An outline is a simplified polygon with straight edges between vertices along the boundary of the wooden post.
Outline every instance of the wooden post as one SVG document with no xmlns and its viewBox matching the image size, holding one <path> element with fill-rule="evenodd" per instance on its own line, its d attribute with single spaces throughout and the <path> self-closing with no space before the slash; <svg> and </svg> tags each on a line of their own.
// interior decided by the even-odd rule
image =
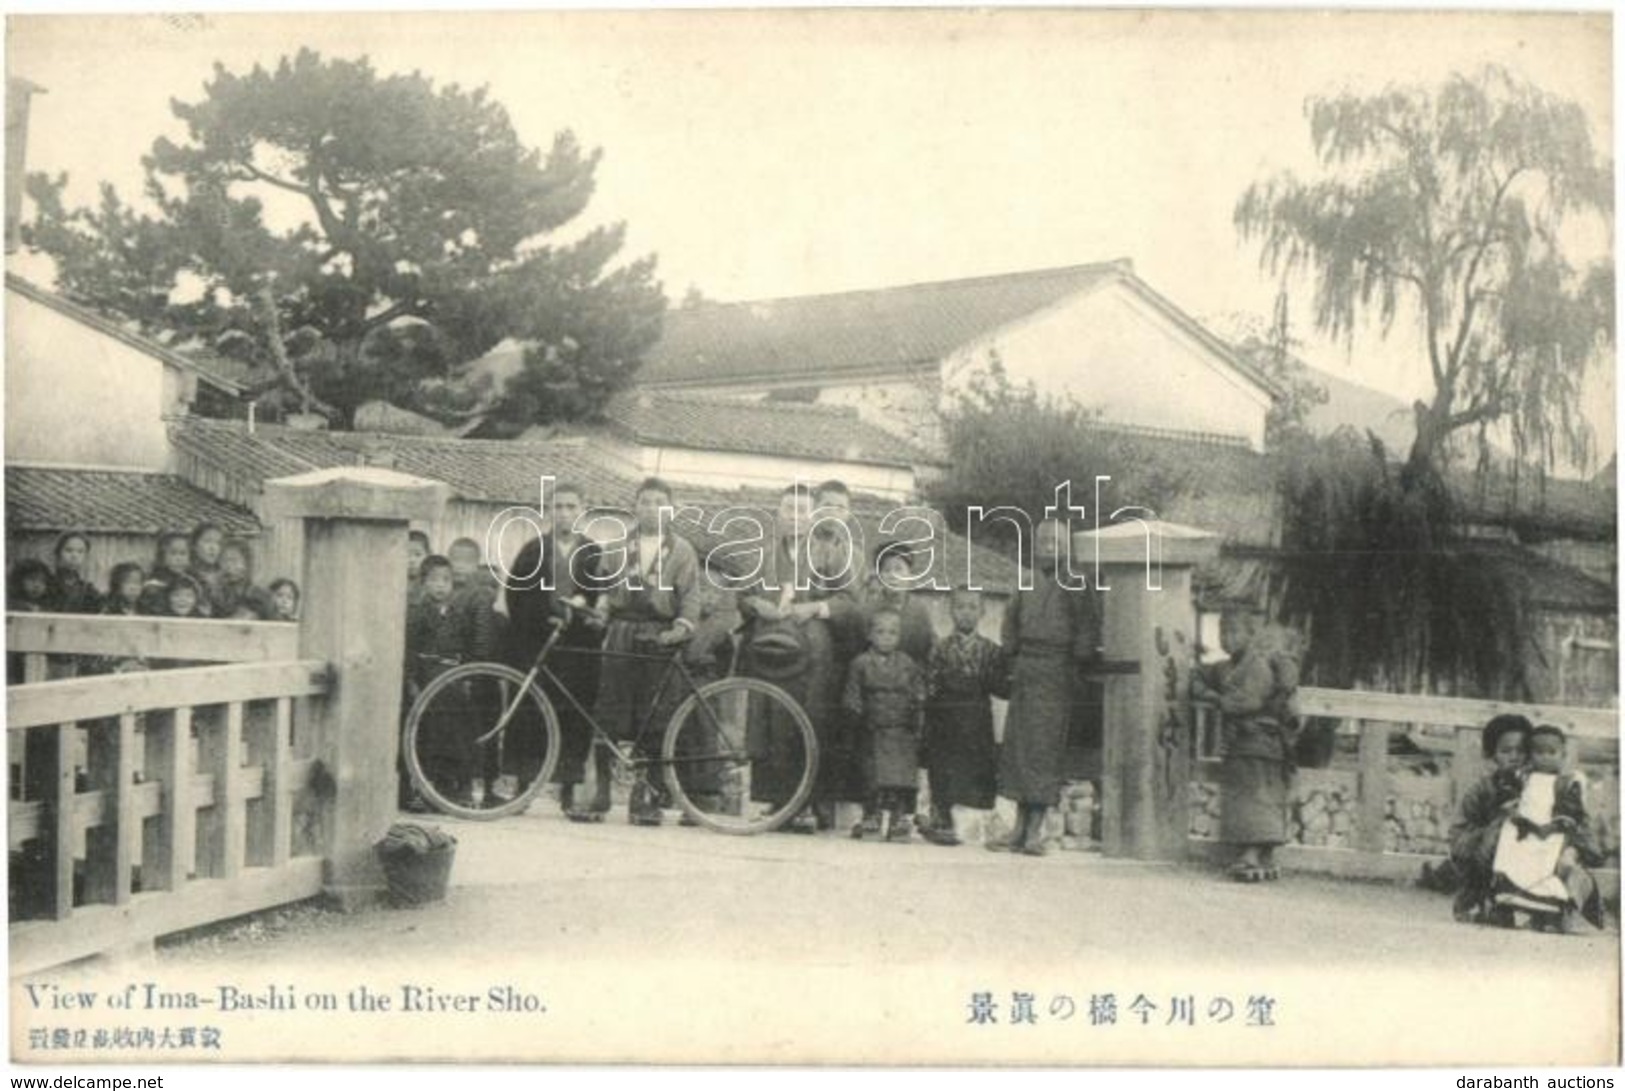
<svg viewBox="0 0 1625 1091">
<path fill-rule="evenodd" d="M 1202 530 L 1155 521 L 1136 521 L 1076 535 L 1073 542 L 1072 571 L 1086 574 L 1095 587 L 1095 560 L 1100 564 L 1102 602 L 1104 650 L 1107 665 L 1102 786 L 1102 837 L 1104 854 L 1142 859 L 1179 859 L 1187 854 L 1191 735 L 1195 728 L 1189 697 L 1189 675 L 1195 660 L 1196 618 L 1190 578 L 1195 565 L 1218 556 L 1218 537 Z M 1147 552 L 1152 559 L 1148 580 Z"/>
<path fill-rule="evenodd" d="M 1388 748 L 1389 726 L 1386 722 L 1360 721 L 1357 725 L 1359 732 L 1359 791 L 1357 844 L 1363 852 L 1381 854 L 1384 850 L 1388 787 Z"/>
<path fill-rule="evenodd" d="M 405 627 L 405 546 L 410 522 L 436 520 L 449 490 L 439 483 L 370 466 L 319 471 L 266 482 L 262 514 L 265 519 L 299 518 L 304 524 L 300 655 L 327 661 L 336 673 L 333 693 L 306 705 L 312 722 L 295 727 L 300 734 L 310 730 L 313 749 L 332 788 L 324 803 L 326 850 L 324 889 L 341 907 L 352 910 L 375 900 L 385 886 L 371 847 L 384 836 L 395 813 L 398 741 Z"/>
</svg>

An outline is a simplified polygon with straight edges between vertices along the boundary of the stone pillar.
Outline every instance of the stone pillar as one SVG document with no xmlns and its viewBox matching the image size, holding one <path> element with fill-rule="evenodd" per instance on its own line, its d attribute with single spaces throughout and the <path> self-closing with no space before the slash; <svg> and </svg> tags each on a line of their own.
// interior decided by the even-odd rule
<svg viewBox="0 0 1625 1091">
<path fill-rule="evenodd" d="M 1186 855 L 1192 723 L 1188 682 L 1195 659 L 1196 614 L 1192 590 L 1193 567 L 1218 556 L 1219 539 L 1209 532 L 1158 521 L 1134 521 L 1076 535 L 1074 542 L 1074 569 L 1081 571 L 1098 559 L 1098 583 L 1103 605 L 1105 708 L 1102 790 L 1102 842 L 1106 856 L 1170 860 Z"/>
<path fill-rule="evenodd" d="M 378 468 L 344 467 L 267 481 L 262 508 L 266 519 L 299 518 L 304 534 L 300 634 L 300 656 L 328 661 L 334 673 L 332 690 L 325 699 L 308 702 L 309 716 L 295 727 L 307 736 L 331 786 L 324 808 L 325 889 L 346 911 L 368 903 L 384 890 L 384 880 L 371 848 L 387 831 L 396 809 L 398 747 L 406 605 L 406 540 L 410 521 L 436 519 L 450 491 L 443 484 Z"/>
</svg>

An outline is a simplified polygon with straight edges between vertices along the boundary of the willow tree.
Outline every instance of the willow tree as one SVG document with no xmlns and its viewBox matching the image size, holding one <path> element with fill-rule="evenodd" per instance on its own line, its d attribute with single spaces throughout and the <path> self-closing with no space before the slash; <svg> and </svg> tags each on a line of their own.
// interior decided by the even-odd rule
<svg viewBox="0 0 1625 1091">
<path fill-rule="evenodd" d="M 1450 439 L 1463 430 L 1509 423 L 1519 456 L 1550 466 L 1560 457 L 1584 463 L 1591 451 L 1579 403 L 1583 375 L 1612 326 L 1612 264 L 1576 268 L 1565 247 L 1565 230 L 1577 220 L 1611 215 L 1612 168 L 1597 151 L 1582 107 L 1519 80 L 1503 69 L 1489 67 L 1471 77 L 1456 75 L 1435 91 L 1395 87 L 1368 98 L 1348 93 L 1308 100 L 1309 131 L 1324 176 L 1308 181 L 1288 174 L 1252 185 L 1237 203 L 1233 219 L 1244 241 L 1258 245 L 1265 269 L 1286 277 L 1307 276 L 1314 285 L 1313 319 L 1321 332 L 1340 337 L 1373 318 L 1387 334 L 1401 317 L 1414 320 L 1421 335 L 1421 366 L 1432 380 L 1432 396 L 1414 403 L 1415 438 L 1404 466 L 1408 482 L 1436 473 L 1447 458 Z"/>
<path fill-rule="evenodd" d="M 1243 242 L 1257 247 L 1264 270 L 1287 281 L 1312 284 L 1312 318 L 1321 332 L 1339 338 L 1372 323 L 1387 337 L 1398 325 L 1419 333 L 1416 367 L 1431 380 L 1429 396 L 1414 402 L 1415 439 L 1397 465 L 1378 444 L 1285 461 L 1289 603 L 1313 618 L 1322 646 L 1344 648 L 1334 679 L 1413 685 L 1448 674 L 1481 690 L 1517 691 L 1520 654 L 1505 632 L 1517 590 L 1499 582 L 1457 536 L 1447 470 L 1473 436 L 1485 464 L 1492 432 L 1511 437 L 1515 465 L 1549 470 L 1561 460 L 1584 464 L 1592 452 L 1580 400 L 1585 371 L 1599 358 L 1612 329 L 1612 264 L 1579 264 L 1571 240 L 1611 217 L 1611 165 L 1596 148 L 1582 107 L 1492 67 L 1470 76 L 1454 75 L 1436 89 L 1391 88 L 1369 97 L 1350 93 L 1309 99 L 1305 111 L 1320 170 L 1313 179 L 1284 174 L 1252 185 L 1238 200 L 1233 219 Z M 1487 605 L 1495 607 L 1475 624 L 1462 619 Z"/>
</svg>

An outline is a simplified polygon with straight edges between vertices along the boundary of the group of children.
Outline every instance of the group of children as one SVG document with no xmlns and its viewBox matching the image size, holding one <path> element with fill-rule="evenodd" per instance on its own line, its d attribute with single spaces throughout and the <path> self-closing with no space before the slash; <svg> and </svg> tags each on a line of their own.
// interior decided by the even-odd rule
<svg viewBox="0 0 1625 1091">
<path fill-rule="evenodd" d="M 1504 713 L 1487 723 L 1481 740 L 1484 755 L 1494 767 L 1465 793 L 1451 835 L 1451 857 L 1461 883 L 1454 906 L 1457 920 L 1567 933 L 1582 931 L 1582 921 L 1598 928 L 1604 927 L 1604 910 L 1598 886 L 1587 868 L 1600 865 L 1603 859 L 1585 797 L 1585 780 L 1566 770 L 1567 742 L 1562 729 L 1552 725 L 1535 726 L 1524 716 Z"/>
<path fill-rule="evenodd" d="M 295 581 L 281 578 L 262 588 L 254 583 L 252 549 L 246 541 L 227 538 L 220 527 L 206 522 L 189 533 L 173 532 L 160 535 L 151 569 L 131 561 L 112 566 L 106 589 L 97 587 L 87 576 L 92 543 L 87 533 L 72 531 L 60 535 L 53 548 L 54 566 L 33 558 L 19 560 L 8 577 L 9 609 L 16 611 L 216 618 L 271 621 L 297 621 L 301 594 Z"/>
</svg>

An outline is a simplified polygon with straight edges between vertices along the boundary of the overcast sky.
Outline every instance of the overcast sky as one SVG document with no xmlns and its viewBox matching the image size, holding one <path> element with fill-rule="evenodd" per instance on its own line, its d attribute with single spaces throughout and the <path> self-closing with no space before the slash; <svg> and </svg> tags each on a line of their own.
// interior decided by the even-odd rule
<svg viewBox="0 0 1625 1091">
<path fill-rule="evenodd" d="M 527 141 L 544 147 L 561 127 L 606 152 L 589 221 L 626 221 L 630 255 L 655 252 L 670 297 L 694 285 L 714 299 L 756 298 L 898 284 L 1128 257 L 1151 284 L 1198 317 L 1270 310 L 1276 287 L 1237 242 L 1230 211 L 1246 184 L 1274 170 L 1313 168 L 1301 104 L 1309 94 L 1439 79 L 1493 60 L 1583 104 L 1600 145 L 1612 146 L 1611 28 L 1606 16 L 1384 13 L 847 12 L 433 14 L 12 17 L 8 29 L 9 70 L 48 88 L 35 102 L 30 168 L 70 173 L 76 198 L 89 199 L 102 178 L 135 195 L 141 156 L 160 132 L 178 133 L 167 102 L 198 98 L 216 60 L 237 72 L 308 45 L 333 56 L 369 55 L 382 72 L 418 69 L 440 81 L 489 86 Z M 1302 330 L 1311 363 L 1403 396 L 1425 393 L 1425 375 L 1408 336 L 1333 346 Z"/>
</svg>

